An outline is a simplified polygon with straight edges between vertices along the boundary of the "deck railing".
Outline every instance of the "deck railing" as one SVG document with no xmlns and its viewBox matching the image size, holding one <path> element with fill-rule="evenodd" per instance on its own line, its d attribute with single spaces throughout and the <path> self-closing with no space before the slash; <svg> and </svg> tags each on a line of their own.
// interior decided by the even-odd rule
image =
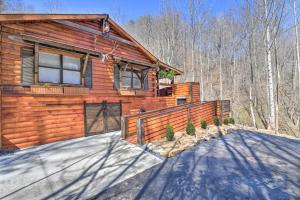
<svg viewBox="0 0 300 200">
<path fill-rule="evenodd" d="M 131 142 L 141 144 L 147 143 L 156 140 L 160 139 L 165 136 L 165 132 L 167 124 L 173 125 L 174 131 L 183 131 L 185 128 L 188 121 L 192 122 L 196 125 L 200 125 L 201 119 L 206 120 L 208 124 L 212 124 L 215 116 L 220 117 L 222 112 L 223 118 L 229 116 L 230 107 L 225 109 L 224 105 L 231 106 L 228 100 L 220 102 L 221 101 L 213 101 L 201 103 L 186 104 L 181 106 L 172 107 L 151 112 L 139 114 L 128 116 L 123 117 L 122 122 L 122 128 L 123 138 Z M 223 108 L 221 111 L 220 106 L 221 104 Z"/>
</svg>

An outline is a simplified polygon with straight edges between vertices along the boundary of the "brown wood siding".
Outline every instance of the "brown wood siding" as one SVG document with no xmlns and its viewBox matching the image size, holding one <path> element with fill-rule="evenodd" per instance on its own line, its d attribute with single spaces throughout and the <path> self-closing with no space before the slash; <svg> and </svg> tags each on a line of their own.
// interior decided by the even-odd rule
<svg viewBox="0 0 300 200">
<path fill-rule="evenodd" d="M 155 71 L 151 70 L 149 74 L 149 90 L 139 92 L 139 96 L 125 96 L 119 95 L 118 91 L 113 88 L 113 60 L 107 60 L 104 62 L 100 59 L 92 58 L 93 66 L 93 88 L 89 90 L 77 88 L 49 87 L 41 87 L 21 88 L 21 58 L 20 51 L 22 47 L 29 47 L 33 48 L 33 46 L 17 40 L 16 36 L 22 34 L 30 35 L 46 39 L 69 44 L 83 48 L 90 49 L 104 53 L 111 53 L 117 56 L 132 60 L 149 63 L 152 63 L 143 52 L 136 47 L 114 42 L 95 35 L 74 29 L 50 21 L 48 22 L 34 22 L 1 24 L 1 51 L 0 80 L 1 86 L 19 86 L 14 88 L 9 92 L 5 91 L 2 98 L 3 102 L 1 106 L 2 114 L 2 119 L 1 136 L 3 149 L 13 149 L 20 148 L 62 140 L 84 136 L 84 129 L 83 102 L 92 103 L 98 103 L 103 101 L 112 102 L 123 101 L 123 114 L 130 114 L 132 109 L 140 109 L 142 105 L 146 110 L 162 107 L 165 105 L 161 102 L 151 103 L 154 95 Z M 99 27 L 98 22 L 80 22 L 84 25 L 95 28 Z M 110 34 L 122 37 L 113 27 Z"/>
<path fill-rule="evenodd" d="M 220 117 L 220 106 L 219 102 L 215 101 L 209 101 L 211 102 L 200 103 L 196 103 L 192 104 L 189 113 L 187 106 L 178 106 L 144 114 L 140 114 L 131 116 L 127 118 L 128 122 L 128 129 L 126 132 L 126 140 L 133 143 L 137 143 L 137 119 L 140 118 L 146 117 L 144 120 L 144 142 L 148 143 L 165 137 L 167 123 L 173 126 L 174 131 L 184 131 L 186 127 L 189 118 L 195 126 L 200 126 L 201 120 L 206 120 L 208 124 L 213 124 L 213 120 L 215 116 L 216 112 L 216 105 L 217 107 L 217 113 Z M 223 119 L 230 116 L 228 111 L 223 114 Z M 155 116 L 154 115 L 163 112 L 167 113 Z M 165 112 L 169 110 L 171 112 Z M 190 112 L 189 117 L 187 116 Z"/>
<path fill-rule="evenodd" d="M 128 59 L 142 62 L 151 63 L 150 59 L 137 47 L 120 43 L 74 29 L 50 21 L 48 22 L 5 23 L 1 24 L 0 43 L 1 52 L 0 57 L 0 83 L 1 87 L 7 87 L 2 92 L 2 98 L 0 118 L 0 135 L 2 142 L 2 149 L 14 149 L 21 148 L 84 136 L 84 114 L 83 103 L 99 103 L 103 101 L 112 102 L 117 102 L 122 101 L 122 111 L 123 115 L 128 115 L 142 108 L 147 111 L 154 110 L 176 105 L 176 96 L 181 96 L 185 95 L 189 98 L 188 90 L 186 84 L 176 86 L 176 94 L 171 97 L 155 97 L 156 72 L 153 68 L 149 73 L 149 90 L 145 91 L 136 90 L 133 96 L 127 95 L 121 95 L 118 90 L 114 90 L 113 64 L 113 60 L 109 59 L 103 62 L 100 58 L 92 58 L 93 68 L 93 85 L 92 89 L 82 88 L 70 88 L 58 86 L 47 86 L 21 87 L 21 48 L 26 47 L 33 48 L 33 45 L 19 41 L 16 36 L 23 34 L 30 35 L 46 39 L 69 44 L 78 47 L 111 54 Z M 89 22 L 75 22 L 94 28 L 100 27 L 97 22 L 91 21 Z M 111 34 L 127 39 L 129 39 L 120 34 L 112 27 Z"/>
</svg>

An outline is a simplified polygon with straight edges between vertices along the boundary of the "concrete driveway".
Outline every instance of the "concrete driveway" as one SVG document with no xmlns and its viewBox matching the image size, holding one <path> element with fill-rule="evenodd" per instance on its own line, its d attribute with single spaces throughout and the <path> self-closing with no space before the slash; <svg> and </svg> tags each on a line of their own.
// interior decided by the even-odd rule
<svg viewBox="0 0 300 200">
<path fill-rule="evenodd" d="M 171 159 L 167 159 L 162 163 L 135 176 L 97 195 L 98 199 L 176 199 L 180 200 L 187 199 L 273 199 L 300 199 L 300 141 L 292 140 L 253 132 L 241 131 L 237 131 L 236 133 L 201 144 L 190 150 L 186 151 Z"/>
<path fill-rule="evenodd" d="M 136 146 L 120 140 L 120 132 L 112 133 L 60 142 L 49 144 L 20 151 L 12 155 L 0 156 L 0 199 L 76 199 L 86 199 L 97 194 L 105 189 L 123 181 L 161 162 L 161 160 Z"/>
</svg>

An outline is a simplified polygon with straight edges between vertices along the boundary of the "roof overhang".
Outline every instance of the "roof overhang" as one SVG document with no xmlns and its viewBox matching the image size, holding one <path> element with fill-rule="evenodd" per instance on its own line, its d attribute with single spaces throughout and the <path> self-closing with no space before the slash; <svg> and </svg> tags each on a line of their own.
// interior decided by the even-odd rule
<svg viewBox="0 0 300 200">
<path fill-rule="evenodd" d="M 167 64 L 160 61 L 158 63 L 160 67 L 168 69 L 173 71 L 177 74 L 175 75 L 182 75 L 183 73 L 184 72 L 180 70 Z"/>
<path fill-rule="evenodd" d="M 102 58 L 102 53 L 89 49 L 73 46 L 73 45 L 56 41 L 50 40 L 45 39 L 28 35 L 22 35 L 20 39 L 21 39 L 26 42 L 29 42 L 45 46 L 47 47 L 60 49 L 62 50 L 71 51 L 82 54 L 88 54 L 88 55 Z"/>
<path fill-rule="evenodd" d="M 0 22 L 7 22 L 26 21 L 32 21 L 51 20 L 94 20 L 107 19 L 110 17 L 106 14 L 0 14 Z"/>
<path fill-rule="evenodd" d="M 21 21 L 25 21 L 31 22 L 29 21 L 59 20 L 76 20 L 80 21 L 85 20 L 89 21 L 92 20 L 107 20 L 118 32 L 126 37 L 148 57 L 154 65 L 158 65 L 159 67 L 172 70 L 176 72 L 176 75 L 180 75 L 184 73 L 182 71 L 167 64 L 162 62 L 157 58 L 142 45 L 137 41 L 119 25 L 110 18 L 108 14 L 0 14 L 0 23 L 11 23 Z"/>
<path fill-rule="evenodd" d="M 121 57 L 117 56 L 113 56 L 114 61 L 117 63 L 133 64 L 135 65 L 151 68 L 155 68 L 155 69 L 159 66 L 156 64 L 154 64 L 142 62 L 128 59 Z"/>
</svg>

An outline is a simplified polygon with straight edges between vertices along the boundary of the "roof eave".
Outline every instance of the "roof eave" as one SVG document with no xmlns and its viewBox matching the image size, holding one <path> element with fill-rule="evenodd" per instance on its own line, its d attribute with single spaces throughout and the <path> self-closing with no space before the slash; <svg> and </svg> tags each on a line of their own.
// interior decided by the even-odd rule
<svg viewBox="0 0 300 200">
<path fill-rule="evenodd" d="M 5 22 L 30 21 L 53 20 L 92 20 L 107 19 L 109 16 L 106 14 L 0 14 L 0 22 Z"/>
</svg>

